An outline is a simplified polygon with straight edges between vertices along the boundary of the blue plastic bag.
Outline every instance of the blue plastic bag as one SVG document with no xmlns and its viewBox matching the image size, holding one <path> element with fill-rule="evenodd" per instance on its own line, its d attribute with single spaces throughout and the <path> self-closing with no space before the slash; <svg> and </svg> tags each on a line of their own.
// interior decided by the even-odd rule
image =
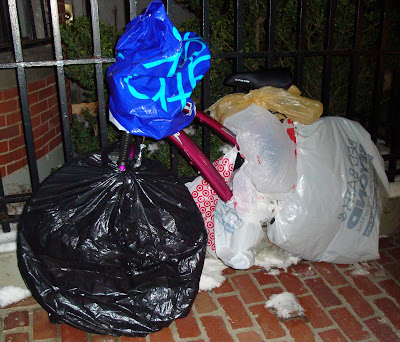
<svg viewBox="0 0 400 342">
<path fill-rule="evenodd" d="M 119 40 L 116 48 L 117 60 L 107 71 L 107 79 L 111 90 L 110 103 L 110 117 L 117 126 L 135 135 L 151 137 L 158 140 L 175 133 L 187 126 L 193 119 L 195 114 L 194 105 L 190 98 L 193 89 L 209 69 L 211 56 L 208 47 L 202 38 L 191 32 L 178 32 L 168 18 L 163 3 L 159 1 L 153 1 L 149 6 L 144 14 L 132 20 Z M 186 103 L 190 103 L 191 110 L 183 112 Z"/>
</svg>

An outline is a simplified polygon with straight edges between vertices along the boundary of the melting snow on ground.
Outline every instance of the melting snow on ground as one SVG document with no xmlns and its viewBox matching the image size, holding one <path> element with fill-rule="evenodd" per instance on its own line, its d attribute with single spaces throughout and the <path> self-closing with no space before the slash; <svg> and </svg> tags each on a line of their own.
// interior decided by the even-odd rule
<svg viewBox="0 0 400 342">
<path fill-rule="evenodd" d="M 276 269 L 284 269 L 285 273 L 287 270 L 287 268 L 298 263 L 301 259 L 290 254 L 277 246 L 271 244 L 263 249 L 257 253 L 255 260 L 255 265 L 262 267 L 267 270 L 269 274 L 274 275 L 278 275 L 280 272 Z"/>
<path fill-rule="evenodd" d="M 364 266 L 358 263 L 352 265 L 353 267 L 353 269 L 351 273 L 352 275 L 365 276 L 370 274 L 370 273 L 365 267 L 370 267 L 367 265 L 369 264 L 364 264 Z"/>
<path fill-rule="evenodd" d="M 3 253 L 12 252 L 16 250 L 16 239 L 17 231 L 13 230 L 10 232 L 5 233 L 0 230 L 0 253 Z"/>
<path fill-rule="evenodd" d="M 285 319 L 296 316 L 304 316 L 304 310 L 297 300 L 294 294 L 287 292 L 282 292 L 284 293 L 276 294 L 272 295 L 269 300 L 265 304 L 265 308 L 270 308 L 281 318 Z"/>
<path fill-rule="evenodd" d="M 220 260 L 214 258 L 208 255 L 205 259 L 204 265 L 202 273 L 200 280 L 200 286 L 199 284 L 200 291 L 209 291 L 213 289 L 222 285 L 226 278 L 222 275 L 222 271 L 228 267 Z"/>
<path fill-rule="evenodd" d="M 3 308 L 11 304 L 15 303 L 24 299 L 30 296 L 31 296 L 31 294 L 29 290 L 18 287 L 12 286 L 5 286 L 7 287 L 0 288 L 0 308 Z"/>
</svg>

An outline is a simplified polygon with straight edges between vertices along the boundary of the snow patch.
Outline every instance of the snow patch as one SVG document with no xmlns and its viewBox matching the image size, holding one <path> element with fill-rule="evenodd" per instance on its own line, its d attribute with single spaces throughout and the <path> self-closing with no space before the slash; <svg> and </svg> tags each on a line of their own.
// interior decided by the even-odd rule
<svg viewBox="0 0 400 342">
<path fill-rule="evenodd" d="M 272 295 L 269 300 L 265 304 L 265 308 L 270 308 L 280 317 L 285 319 L 296 316 L 304 316 L 304 310 L 297 300 L 294 294 L 287 292 L 282 292 L 284 293 L 276 294 Z"/>
<path fill-rule="evenodd" d="M 219 151 L 223 153 L 221 154 L 225 154 L 224 155 L 229 152 L 232 148 L 232 146 L 228 144 L 226 144 L 221 146 L 220 145 Z"/>
<path fill-rule="evenodd" d="M 400 197 L 400 182 L 391 182 L 389 185 L 389 198 L 393 198 Z"/>
<path fill-rule="evenodd" d="M 270 274 L 268 275 L 272 275 L 275 276 L 280 274 L 281 272 L 280 270 L 276 269 L 272 269 L 266 273 Z"/>
<path fill-rule="evenodd" d="M 1 243 L 0 246 L 0 253 L 7 253 L 16 251 L 16 242 L 9 242 L 7 243 Z"/>
<path fill-rule="evenodd" d="M 194 135 L 196 131 L 194 127 L 193 126 L 189 126 L 183 129 L 183 130 L 186 134 L 190 135 Z"/>
<path fill-rule="evenodd" d="M 159 150 L 159 146 L 158 143 L 150 143 L 149 145 L 148 143 L 147 149 L 148 153 L 148 157 L 149 157 L 153 154 L 158 150 Z"/>
<path fill-rule="evenodd" d="M 357 263 L 353 265 L 353 271 L 351 273 L 352 275 L 361 276 L 365 276 L 370 274 L 370 272 L 361 265 L 358 263 Z"/>
<path fill-rule="evenodd" d="M 228 267 L 220 260 L 214 258 L 208 255 L 205 259 L 204 265 L 201 276 L 200 281 L 199 287 L 200 291 L 209 291 L 217 287 L 221 286 L 224 281 L 227 279 L 222 275 L 222 271 Z"/>
<path fill-rule="evenodd" d="M 0 253 L 3 253 L 12 252 L 16 250 L 16 240 L 17 232 L 16 230 L 12 230 L 9 232 L 5 233 L 0 230 Z"/>
<path fill-rule="evenodd" d="M 257 253 L 255 260 L 255 265 L 262 267 L 268 271 L 269 271 L 273 268 L 279 269 L 281 268 L 287 271 L 287 268 L 298 263 L 302 259 L 297 257 L 296 257 L 287 252 L 275 245 L 271 245 L 262 249 L 261 251 Z"/>
<path fill-rule="evenodd" d="M 9 305 L 20 301 L 30 296 L 31 296 L 31 294 L 29 290 L 18 287 L 12 286 L 5 286 L 7 287 L 0 288 L 0 308 L 3 308 Z"/>
</svg>

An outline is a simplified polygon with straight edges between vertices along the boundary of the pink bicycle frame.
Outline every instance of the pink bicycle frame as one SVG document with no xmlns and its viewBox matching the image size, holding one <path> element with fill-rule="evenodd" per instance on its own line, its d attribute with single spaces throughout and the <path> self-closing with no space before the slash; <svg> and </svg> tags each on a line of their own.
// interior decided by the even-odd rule
<svg viewBox="0 0 400 342">
<path fill-rule="evenodd" d="M 203 152 L 183 130 L 166 138 L 179 150 L 185 155 L 187 156 L 191 164 L 198 170 L 224 202 L 228 201 L 232 196 L 232 192 L 227 185 L 222 177 L 218 172 L 210 161 Z M 197 110 L 196 115 L 196 119 L 212 129 L 218 135 L 229 143 L 238 147 L 235 134 L 233 133 L 223 125 L 212 118 L 203 112 Z"/>
</svg>

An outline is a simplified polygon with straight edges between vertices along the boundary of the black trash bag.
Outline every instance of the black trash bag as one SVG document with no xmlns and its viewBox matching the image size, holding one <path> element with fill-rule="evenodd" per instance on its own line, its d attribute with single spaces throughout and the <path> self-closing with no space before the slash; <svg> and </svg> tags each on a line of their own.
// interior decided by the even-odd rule
<svg viewBox="0 0 400 342">
<path fill-rule="evenodd" d="M 66 323 L 76 328 L 92 333 L 112 335 L 143 336 L 166 327 L 175 319 L 185 317 L 189 312 L 197 294 L 207 245 L 207 234 L 201 214 L 186 187 L 171 172 L 156 161 L 143 159 L 140 167 L 135 168 L 132 162 L 127 165 L 126 172 L 122 172 L 108 157 L 108 150 L 82 156 L 63 166 L 44 181 L 39 190 L 26 205 L 20 221 L 17 253 L 20 272 L 33 296 L 49 314 L 50 321 L 54 323 Z"/>
</svg>

